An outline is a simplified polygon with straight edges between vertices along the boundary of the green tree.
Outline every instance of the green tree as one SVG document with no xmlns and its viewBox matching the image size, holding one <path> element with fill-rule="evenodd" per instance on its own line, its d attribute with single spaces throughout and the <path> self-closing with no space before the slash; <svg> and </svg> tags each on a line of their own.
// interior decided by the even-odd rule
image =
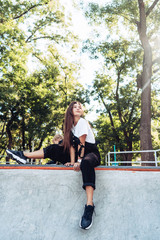
<svg viewBox="0 0 160 240">
<path fill-rule="evenodd" d="M 122 30 L 125 29 L 127 31 L 126 38 L 132 40 L 132 47 L 135 42 L 135 51 L 141 48 L 140 55 L 141 62 L 141 66 L 137 71 L 137 79 L 138 87 L 142 89 L 141 94 L 141 112 L 140 135 L 141 150 L 152 149 L 151 124 L 151 82 L 154 78 L 154 71 L 159 71 L 159 49 L 153 46 L 157 39 L 156 34 L 158 34 L 160 29 L 159 26 L 159 18 L 156 17 L 159 15 L 159 0 L 156 0 L 152 2 L 140 0 L 136 1 L 127 1 L 129 0 L 121 1 L 113 0 L 112 3 L 107 5 L 103 7 L 99 7 L 98 4 L 90 4 L 90 9 L 85 14 L 90 18 L 92 22 L 104 23 L 108 28 L 112 37 L 108 37 L 108 41 L 112 41 L 113 38 L 118 35 L 120 36 L 124 35 Z M 142 161 L 150 161 L 155 159 L 152 153 L 146 153 L 142 154 Z M 143 53 L 142 59 L 141 57 L 141 53 Z"/>
<path fill-rule="evenodd" d="M 126 151 L 133 151 L 133 143 L 135 147 L 139 141 L 139 136 L 137 131 L 139 126 L 140 120 L 140 108 L 139 104 L 140 96 L 135 79 L 136 77 L 134 71 L 138 62 L 137 58 L 138 54 L 134 52 L 130 48 L 130 42 L 124 40 L 122 41 L 116 41 L 112 43 L 105 43 L 101 44 L 97 50 L 99 52 L 104 56 L 106 65 L 103 69 L 104 73 L 97 73 L 96 78 L 94 81 L 92 95 L 98 100 L 103 103 L 104 108 L 101 112 L 100 119 L 97 120 L 96 124 L 98 132 L 98 139 L 100 130 L 100 138 L 103 139 L 99 141 L 106 145 L 107 141 L 109 144 L 107 149 L 113 151 L 113 145 L 116 145 L 117 150 Z M 108 130 L 109 122 L 110 124 L 109 131 L 104 131 L 104 138 L 102 136 L 100 128 L 102 124 L 104 130 L 105 122 Z M 129 154 L 123 156 L 123 160 L 131 161 L 133 155 Z M 105 117 L 106 113 L 109 117 Z M 103 116 L 105 121 L 103 122 Z"/>
<path fill-rule="evenodd" d="M 31 150 L 32 143 L 34 138 L 35 148 L 39 149 L 47 136 L 51 136 L 58 130 L 62 129 L 65 108 L 69 101 L 77 98 L 82 100 L 82 102 L 87 101 L 87 95 L 83 88 L 76 80 L 79 64 L 75 63 L 71 60 L 65 58 L 63 53 L 67 48 L 70 53 L 75 51 L 77 42 L 77 38 L 69 31 L 70 19 L 65 16 L 64 6 L 60 5 L 58 1 L 46 1 L 42 0 L 36 1 L 18 1 L 6 1 L 2 4 L 3 1 L 0 1 L 2 8 L 1 14 L 0 31 L 1 35 L 0 42 L 0 67 L 1 71 L 0 80 L 0 89 L 1 93 L 0 98 L 1 146 L 1 154 L 5 152 L 6 147 L 20 149 L 24 149 L 28 148 Z M 32 72 L 28 72 L 27 63 L 29 55 L 37 63 L 36 70 Z"/>
</svg>

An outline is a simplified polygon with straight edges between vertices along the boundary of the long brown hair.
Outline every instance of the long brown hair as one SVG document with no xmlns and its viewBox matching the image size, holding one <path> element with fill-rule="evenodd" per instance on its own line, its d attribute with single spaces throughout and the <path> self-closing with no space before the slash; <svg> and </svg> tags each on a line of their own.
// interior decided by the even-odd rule
<svg viewBox="0 0 160 240">
<path fill-rule="evenodd" d="M 74 104 L 80 104 L 81 106 L 81 103 L 77 101 L 74 101 L 70 103 L 67 109 L 65 114 L 64 127 L 64 141 L 63 139 L 64 150 L 68 150 L 69 151 L 71 144 L 70 137 L 71 139 L 71 130 L 73 126 L 74 122 L 73 109 Z"/>
</svg>

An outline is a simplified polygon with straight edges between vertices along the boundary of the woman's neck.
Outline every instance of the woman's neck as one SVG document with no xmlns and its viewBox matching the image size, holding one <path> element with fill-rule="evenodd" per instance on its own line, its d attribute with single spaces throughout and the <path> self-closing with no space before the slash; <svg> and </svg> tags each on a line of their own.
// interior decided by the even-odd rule
<svg viewBox="0 0 160 240">
<path fill-rule="evenodd" d="M 78 122 L 80 118 L 81 117 L 78 116 L 74 117 L 74 125 L 75 127 Z"/>
</svg>

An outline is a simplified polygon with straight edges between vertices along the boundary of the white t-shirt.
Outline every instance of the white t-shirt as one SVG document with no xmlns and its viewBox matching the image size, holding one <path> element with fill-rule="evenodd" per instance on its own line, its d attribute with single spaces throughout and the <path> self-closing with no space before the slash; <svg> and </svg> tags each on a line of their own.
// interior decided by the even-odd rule
<svg viewBox="0 0 160 240">
<path fill-rule="evenodd" d="M 82 137 L 81 136 L 86 134 L 87 135 L 86 138 L 86 142 L 91 143 L 95 144 L 93 143 L 95 143 L 95 138 L 92 130 L 87 120 L 86 120 L 82 118 L 80 118 L 76 125 L 71 128 L 73 129 L 71 129 L 73 134 L 77 137 L 80 138 L 78 137 Z"/>
</svg>

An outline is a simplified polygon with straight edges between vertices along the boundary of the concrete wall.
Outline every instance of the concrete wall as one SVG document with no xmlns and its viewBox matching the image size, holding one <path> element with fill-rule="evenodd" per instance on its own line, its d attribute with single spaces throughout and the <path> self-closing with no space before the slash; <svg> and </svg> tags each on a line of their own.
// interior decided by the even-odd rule
<svg viewBox="0 0 160 240">
<path fill-rule="evenodd" d="M 65 170 L 25 170 L 15 169 L 10 170 L 0 169 L 0 201 L 1 205 L 0 212 L 0 240 L 136 240 L 160 240 L 160 172 L 144 172 L 122 171 L 96 171 L 97 183 L 97 189 L 95 190 L 94 199 L 96 215 L 94 215 L 94 222 L 92 228 L 88 230 L 83 230 L 79 228 L 79 221 L 81 217 L 86 200 L 85 193 L 82 187 L 81 173 L 77 173 L 73 171 Z"/>
</svg>

